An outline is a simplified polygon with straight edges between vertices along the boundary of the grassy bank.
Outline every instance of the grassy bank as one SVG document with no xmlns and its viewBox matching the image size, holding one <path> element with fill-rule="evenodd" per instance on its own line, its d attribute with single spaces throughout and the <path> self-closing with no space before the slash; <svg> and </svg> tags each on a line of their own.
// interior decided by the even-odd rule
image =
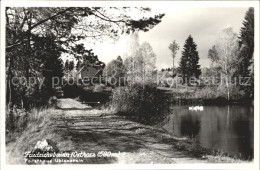
<svg viewBox="0 0 260 170">
<path fill-rule="evenodd" d="M 231 96 L 229 100 L 227 98 L 227 94 L 222 90 L 224 89 L 220 89 L 217 87 L 196 87 L 182 86 L 177 88 L 163 87 L 158 87 L 158 89 L 165 93 L 168 98 L 168 101 L 172 103 L 181 104 L 191 104 L 216 105 L 237 104 L 241 104 L 252 105 L 253 103 L 253 98 L 247 96 L 237 89 L 232 91 Z"/>
<path fill-rule="evenodd" d="M 70 142 L 69 140 L 65 140 L 57 130 L 55 127 L 57 122 L 53 121 L 53 117 L 57 111 L 53 108 L 47 108 L 49 109 L 44 108 L 46 109 L 32 109 L 28 115 L 28 121 L 26 127 L 21 131 L 6 135 L 6 159 L 8 164 L 24 164 L 24 153 L 27 151 L 31 151 L 37 142 L 38 141 L 44 139 L 50 139 L 54 142 L 57 143 L 57 147 L 60 148 L 65 148 L 70 149 L 69 147 Z"/>
<path fill-rule="evenodd" d="M 212 149 L 204 148 L 200 146 L 198 141 L 196 139 L 187 137 L 189 138 L 177 138 L 177 139 L 174 144 L 179 150 L 186 151 L 193 155 L 197 157 L 201 157 L 211 163 L 249 163 L 250 161 L 251 160 L 247 160 L 239 158 L 238 158 L 235 156 L 229 155 L 228 153 L 224 153 L 224 152 Z"/>
</svg>

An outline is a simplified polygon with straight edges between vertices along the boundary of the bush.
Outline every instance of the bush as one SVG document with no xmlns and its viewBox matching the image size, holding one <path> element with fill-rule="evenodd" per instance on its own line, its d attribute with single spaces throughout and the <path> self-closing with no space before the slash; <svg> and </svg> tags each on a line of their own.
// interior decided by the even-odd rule
<svg viewBox="0 0 260 170">
<path fill-rule="evenodd" d="M 178 88 L 172 88 L 171 91 L 174 95 L 174 98 L 191 99 L 194 98 L 195 94 L 196 87 L 191 87 L 183 85 L 181 86 L 176 87 Z"/>
<path fill-rule="evenodd" d="M 64 93 L 64 97 L 67 98 L 75 98 L 79 96 L 82 92 L 82 87 L 77 85 L 77 84 L 72 81 L 74 80 L 70 80 L 62 89 Z"/>
<path fill-rule="evenodd" d="M 105 86 L 101 85 L 97 85 L 94 87 L 85 87 L 81 89 L 81 94 L 80 92 L 79 98 L 81 101 L 88 102 L 88 105 L 92 106 L 96 106 L 101 104 L 102 105 L 108 103 L 110 99 L 111 93 L 111 91 L 104 90 Z"/>
<path fill-rule="evenodd" d="M 150 124 L 154 124 L 158 122 L 164 118 L 163 113 L 165 106 L 167 103 L 165 102 L 163 93 L 158 90 L 157 90 L 156 86 L 150 85 L 134 84 L 130 86 L 120 87 L 116 88 L 113 92 L 111 103 L 111 105 L 112 109 L 116 111 L 118 114 L 137 118 L 141 123 Z"/>
<path fill-rule="evenodd" d="M 215 99 L 222 96 L 222 94 L 219 90 L 218 91 L 216 87 L 205 87 L 201 89 L 197 89 L 195 93 L 195 95 L 197 98 L 210 99 Z"/>
</svg>

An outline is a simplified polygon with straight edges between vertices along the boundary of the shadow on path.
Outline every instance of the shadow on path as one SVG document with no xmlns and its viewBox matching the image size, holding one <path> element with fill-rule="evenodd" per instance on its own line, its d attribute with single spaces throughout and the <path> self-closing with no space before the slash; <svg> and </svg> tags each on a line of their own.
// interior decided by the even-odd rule
<svg viewBox="0 0 260 170">
<path fill-rule="evenodd" d="M 55 124 L 58 133 L 62 135 L 66 139 L 71 140 L 73 144 L 72 149 L 73 151 L 84 152 L 90 152 L 98 154 L 101 151 L 109 151 L 113 153 L 120 153 L 120 156 L 89 158 L 85 159 L 83 163 L 92 163 L 96 164 L 103 163 L 173 163 L 178 163 L 182 162 L 186 163 L 197 162 L 204 162 L 206 161 L 190 155 L 186 152 L 178 150 L 174 144 L 176 141 L 162 129 L 158 129 L 127 120 L 117 116 L 103 116 L 99 114 L 95 115 L 91 114 L 91 109 L 86 109 L 71 107 L 73 108 L 60 109 L 61 113 L 55 119 L 59 123 Z M 61 101 L 66 103 L 66 100 Z"/>
</svg>

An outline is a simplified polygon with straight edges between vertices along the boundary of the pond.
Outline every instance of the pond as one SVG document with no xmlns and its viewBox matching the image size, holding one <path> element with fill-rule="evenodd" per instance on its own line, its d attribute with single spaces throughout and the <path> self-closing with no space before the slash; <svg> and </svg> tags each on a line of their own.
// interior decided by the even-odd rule
<svg viewBox="0 0 260 170">
<path fill-rule="evenodd" d="M 225 106 L 204 106 L 203 111 L 195 111 L 189 110 L 189 106 L 181 106 L 171 105 L 170 108 L 170 113 L 160 125 L 170 133 L 174 134 L 180 137 L 188 137 L 195 138 L 199 143 L 202 147 L 207 148 L 214 149 L 237 157 L 251 160 L 253 158 L 254 144 L 254 113 L 253 106 L 243 106 L 239 105 Z"/>
</svg>

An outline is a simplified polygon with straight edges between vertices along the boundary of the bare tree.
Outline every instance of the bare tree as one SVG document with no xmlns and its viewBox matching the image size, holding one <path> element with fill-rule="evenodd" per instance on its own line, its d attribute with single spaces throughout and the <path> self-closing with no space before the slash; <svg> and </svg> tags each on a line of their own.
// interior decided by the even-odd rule
<svg viewBox="0 0 260 170">
<path fill-rule="evenodd" d="M 156 55 L 153 50 L 151 46 L 148 42 L 144 42 L 140 47 L 140 55 L 142 62 L 142 72 L 141 70 L 143 77 L 143 81 L 149 81 L 149 82 L 153 80 L 153 72 L 154 72 L 156 67 L 155 65 L 156 59 Z"/>
<path fill-rule="evenodd" d="M 129 51 L 125 56 L 126 58 L 124 64 L 125 66 L 128 79 L 133 80 L 131 81 L 143 82 L 143 83 L 152 81 L 153 71 L 154 73 L 155 69 L 156 56 L 151 46 L 148 42 L 143 42 L 140 46 L 139 41 L 139 39 L 138 34 L 135 34 L 130 37 L 128 44 L 129 48 L 128 51 Z"/>
<path fill-rule="evenodd" d="M 221 31 L 216 42 L 216 50 L 218 54 L 218 58 L 217 58 L 216 62 L 219 66 L 221 70 L 221 72 L 225 79 L 225 85 L 227 89 L 227 96 L 228 100 L 230 100 L 231 80 L 232 76 L 235 72 L 236 65 L 238 60 L 237 59 L 239 50 L 238 38 L 236 33 L 234 32 L 232 27 L 227 27 Z"/>
<path fill-rule="evenodd" d="M 171 43 L 170 44 L 168 48 L 171 50 L 172 54 L 173 62 L 173 75 L 174 73 L 174 60 L 176 56 L 178 49 L 179 51 L 179 46 L 176 42 L 175 40 Z"/>
</svg>

